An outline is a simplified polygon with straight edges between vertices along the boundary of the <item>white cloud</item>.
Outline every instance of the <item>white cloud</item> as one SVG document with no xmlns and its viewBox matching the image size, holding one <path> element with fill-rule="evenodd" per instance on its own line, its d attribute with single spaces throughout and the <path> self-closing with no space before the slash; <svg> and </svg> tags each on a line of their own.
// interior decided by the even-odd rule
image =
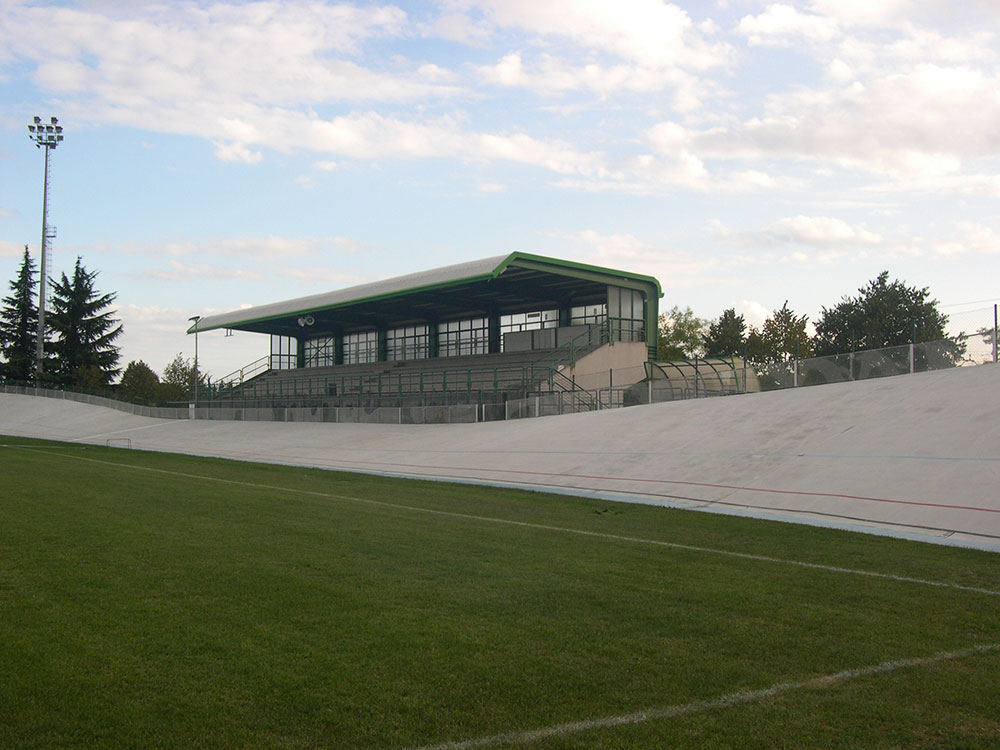
<svg viewBox="0 0 1000 750">
<path fill-rule="evenodd" d="M 974 222 L 960 222 L 957 226 L 956 236 L 952 238 L 935 242 L 932 249 L 938 256 L 949 257 L 972 254 L 979 255 L 993 255 L 1000 254 L 1000 232 L 990 227 Z"/>
<path fill-rule="evenodd" d="M 115 315 L 122 320 L 123 334 L 120 340 L 122 370 L 132 360 L 143 360 L 159 375 L 179 352 L 189 359 L 194 355 L 194 336 L 186 334 L 189 318 L 196 314 L 206 315 L 224 310 L 184 308 L 158 305 L 120 304 Z M 199 369 L 218 379 L 267 353 L 267 337 L 238 332 L 228 338 L 223 331 L 199 333 Z"/>
<path fill-rule="evenodd" d="M 456 95 L 451 73 L 435 64 L 384 62 L 385 71 L 367 68 L 350 59 L 366 42 L 383 37 L 398 37 L 407 31 L 407 14 L 395 7 L 359 7 L 305 1 L 293 3 L 214 4 L 210 5 L 103 4 L 82 9 L 47 6 L 13 5 L 5 14 L 0 41 L 9 58 L 35 65 L 34 82 L 61 101 L 78 121 L 108 122 L 156 131 L 202 136 L 214 141 L 219 159 L 248 163 L 260 161 L 259 146 L 287 150 L 300 143 L 294 134 L 275 126 L 281 122 L 318 120 L 312 108 L 334 102 L 417 101 Z"/>
<path fill-rule="evenodd" d="M 764 13 L 754 16 L 745 16 L 738 25 L 738 32 L 748 37 L 749 43 L 755 45 L 788 44 L 791 38 L 800 38 L 810 41 L 826 42 L 838 35 L 838 27 L 836 21 L 826 16 L 802 13 L 793 6 L 784 4 L 774 4 L 768 6 Z"/>
<path fill-rule="evenodd" d="M 602 234 L 594 230 L 584 230 L 571 237 L 592 248 L 583 258 L 586 262 L 605 267 L 624 269 L 642 267 L 644 272 L 657 278 L 665 289 L 676 290 L 706 285 L 719 280 L 719 272 L 732 265 L 714 258 L 677 249 L 659 247 L 628 233 Z"/>
<path fill-rule="evenodd" d="M 370 279 L 354 274 L 343 273 L 329 267 L 321 266 L 311 266 L 307 267 L 289 267 L 281 270 L 279 275 L 292 279 L 313 283 L 334 284 L 339 287 L 363 283 Z"/>
<path fill-rule="evenodd" d="M 813 0 L 810 4 L 811 9 L 818 14 L 835 18 L 840 22 L 849 25 L 897 26 L 911 19 L 914 2 L 910 0 Z"/>
<path fill-rule="evenodd" d="M 555 95 L 579 91 L 592 92 L 604 97 L 625 93 L 652 92 L 669 88 L 674 90 L 673 107 L 680 112 L 691 112 L 701 107 L 704 101 L 718 87 L 678 68 L 663 69 L 628 63 L 609 64 L 558 57 L 545 53 L 536 56 L 526 64 L 523 52 L 510 52 L 493 65 L 476 67 L 476 71 L 484 81 L 498 86 L 523 88 L 540 95 Z"/>
<path fill-rule="evenodd" d="M 417 28 L 424 36 L 451 41 L 473 46 L 484 45 L 492 35 L 491 25 L 482 21 L 471 18 L 467 13 L 446 9 L 441 15 L 428 22 L 420 23 Z"/>
<path fill-rule="evenodd" d="M 294 258 L 317 254 L 329 245 L 338 246 L 347 241 L 343 238 L 292 238 L 273 236 L 264 237 L 237 237 L 198 241 L 170 241 L 161 246 L 148 247 L 144 251 L 154 255 L 163 252 L 170 256 L 190 256 L 209 257 L 218 256 L 248 258 L 258 260 Z M 132 247 L 132 251 L 144 252 L 141 248 Z"/>
<path fill-rule="evenodd" d="M 764 305 L 754 300 L 741 299 L 734 303 L 733 307 L 736 313 L 743 316 L 746 322 L 748 327 L 762 328 L 763 324 L 772 312 Z"/>
<path fill-rule="evenodd" d="M 16 218 L 20 215 L 18 211 L 11 209 L 7 209 L 0 206 L 0 219 L 5 219 Z"/>
<path fill-rule="evenodd" d="M 882 243 L 883 239 L 879 234 L 872 232 L 861 226 L 852 226 L 841 219 L 828 217 L 813 217 L 801 215 L 782 219 L 772 224 L 765 230 L 765 234 L 769 235 L 779 241 L 821 247 L 833 245 L 877 245 Z"/>
<path fill-rule="evenodd" d="M 996 153 L 996 134 L 1000 116 L 1000 75 L 991 75 L 972 68 L 923 64 L 905 73 L 886 75 L 867 82 L 826 89 L 806 89 L 770 96 L 765 113 L 739 124 L 694 130 L 669 122 L 653 126 L 648 132 L 649 143 L 660 153 L 669 153 L 683 147 L 701 158 L 771 159 L 787 157 L 835 165 L 843 169 L 859 169 L 900 179 L 938 178 L 958 174 L 966 160 L 993 157 Z"/>
<path fill-rule="evenodd" d="M 839 218 L 797 215 L 780 219 L 759 230 L 735 230 L 719 219 L 708 221 L 705 231 L 716 243 L 744 249 L 755 264 L 790 263 L 802 264 L 816 262 L 828 264 L 848 256 L 867 257 L 872 250 L 889 257 L 898 257 L 906 253 L 903 240 L 896 238 L 890 240 L 862 225 L 852 225 Z"/>
<path fill-rule="evenodd" d="M 523 30 L 547 38 L 562 39 L 582 48 L 606 53 L 652 67 L 681 67 L 693 70 L 704 70 L 724 64 L 733 53 L 727 44 L 709 41 L 705 38 L 714 28 L 710 26 L 699 28 L 683 8 L 658 0 L 620 0 L 612 4 L 599 0 L 550 0 L 544 3 L 533 0 L 477 0 L 468 4 L 482 10 L 491 21 L 502 28 Z"/>
<path fill-rule="evenodd" d="M 239 279 L 253 281 L 263 281 L 269 277 L 260 269 L 252 269 L 229 265 L 206 263 L 184 263 L 175 259 L 167 260 L 166 268 L 155 268 L 123 273 L 122 275 L 138 279 L 150 279 L 159 281 L 182 282 L 200 281 L 204 279 L 222 280 L 227 279 Z"/>
<path fill-rule="evenodd" d="M 260 161 L 263 157 L 262 153 L 258 151 L 254 151 L 238 143 L 216 143 L 215 156 L 221 160 L 247 164 L 254 164 Z"/>
</svg>

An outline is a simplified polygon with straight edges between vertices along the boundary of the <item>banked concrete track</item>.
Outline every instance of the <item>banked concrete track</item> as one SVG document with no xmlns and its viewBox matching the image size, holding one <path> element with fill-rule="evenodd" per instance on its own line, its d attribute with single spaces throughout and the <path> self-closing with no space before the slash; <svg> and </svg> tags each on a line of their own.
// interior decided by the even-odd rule
<svg viewBox="0 0 1000 750">
<path fill-rule="evenodd" d="M 133 448 L 417 477 L 509 485 L 838 526 L 1000 551 L 1000 366 L 986 365 L 876 380 L 519 421 L 453 425 L 387 425 L 159 420 L 125 415 L 110 409 L 47 398 L 0 394 L 0 433 L 104 445 L 109 439 L 129 438 Z"/>
</svg>

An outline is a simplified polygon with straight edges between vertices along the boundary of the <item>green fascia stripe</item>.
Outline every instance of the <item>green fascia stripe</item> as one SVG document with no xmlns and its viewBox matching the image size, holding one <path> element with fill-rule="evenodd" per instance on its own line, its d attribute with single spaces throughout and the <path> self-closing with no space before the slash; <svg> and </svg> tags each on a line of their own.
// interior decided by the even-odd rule
<svg viewBox="0 0 1000 750">
<path fill-rule="evenodd" d="M 615 285 L 640 290 L 655 289 L 657 299 L 664 296 L 658 280 L 654 277 L 638 274 L 625 273 L 619 270 L 520 252 L 513 252 L 493 272 L 494 278 L 511 265 L 542 271 L 552 272 L 553 265 L 565 270 L 562 275 L 609 284 L 613 278 Z"/>
<path fill-rule="evenodd" d="M 428 284 L 407 289 L 328 305 L 308 307 L 273 315 L 236 321 L 232 323 L 198 328 L 198 332 L 202 332 L 270 321 L 316 312 L 354 306 L 365 303 L 387 299 L 398 298 L 425 291 L 439 290 L 479 281 L 488 281 L 496 278 L 509 267 L 513 266 L 551 273 L 554 266 L 562 270 L 559 275 L 606 283 L 647 292 L 655 288 L 656 299 L 663 296 L 659 281 L 653 277 L 634 274 L 626 274 L 612 269 L 519 252 L 512 252 L 491 272 L 433 284 Z M 188 335 L 195 332 L 195 325 L 187 330 Z"/>
<path fill-rule="evenodd" d="M 418 286 L 399 291 L 365 297 L 343 302 L 294 310 L 279 314 L 249 319 L 241 320 L 231 325 L 221 325 L 198 328 L 199 332 L 224 328 L 232 328 L 236 325 L 241 325 L 265 322 L 272 320 L 277 320 L 303 314 L 354 306 L 365 303 L 386 299 L 402 297 L 423 291 L 438 290 L 478 281 L 486 281 L 494 279 L 496 274 L 491 273 L 472 276 L 440 283 Z M 186 333 L 194 333 L 193 325 Z"/>
<path fill-rule="evenodd" d="M 658 300 L 663 297 L 662 289 L 656 277 L 634 274 L 629 274 L 613 269 L 516 252 L 503 261 L 496 274 L 500 273 L 502 269 L 512 265 L 542 271 L 550 271 L 552 266 L 558 266 L 564 270 L 562 275 L 633 289 L 644 293 L 646 300 L 645 338 L 650 358 L 654 358 L 658 342 Z"/>
</svg>

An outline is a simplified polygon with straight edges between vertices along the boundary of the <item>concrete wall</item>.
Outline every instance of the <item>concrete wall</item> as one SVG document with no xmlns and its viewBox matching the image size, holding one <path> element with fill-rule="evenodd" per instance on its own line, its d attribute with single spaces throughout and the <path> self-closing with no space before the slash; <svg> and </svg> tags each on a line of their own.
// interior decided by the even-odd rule
<svg viewBox="0 0 1000 750">
<path fill-rule="evenodd" d="M 895 377 L 575 414 L 551 419 L 514 419 L 476 424 L 409 424 L 406 409 L 364 414 L 371 424 L 331 424 L 302 421 L 310 410 L 291 413 L 292 420 L 268 423 L 146 418 L 83 403 L 0 393 L 0 433 L 95 444 L 129 438 L 134 449 L 166 451 L 420 477 L 524 486 L 661 503 L 886 532 L 1000 549 L 1000 368 L 991 364 Z M 543 413 L 557 400 L 545 397 L 511 404 L 517 417 Z M 429 408 L 419 415 L 438 422 L 450 418 Z"/>
<path fill-rule="evenodd" d="M 618 387 L 630 385 L 645 378 L 644 364 L 647 359 L 647 348 L 645 343 L 633 343 L 618 342 L 613 344 L 605 345 L 577 360 L 575 367 L 564 370 L 562 373 L 575 380 L 577 386 L 586 390 L 592 390 L 611 386 Z"/>
</svg>

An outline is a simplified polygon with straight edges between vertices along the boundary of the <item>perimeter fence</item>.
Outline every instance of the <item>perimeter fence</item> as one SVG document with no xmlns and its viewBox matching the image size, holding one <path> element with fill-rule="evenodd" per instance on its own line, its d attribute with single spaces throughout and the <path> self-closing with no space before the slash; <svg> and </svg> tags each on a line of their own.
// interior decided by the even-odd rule
<svg viewBox="0 0 1000 750">
<path fill-rule="evenodd" d="M 352 404 L 331 405 L 326 398 L 306 392 L 288 398 L 218 401 L 152 406 L 119 400 L 112 391 L 96 393 L 82 389 L 43 387 L 20 383 L 0 383 L 0 392 L 48 397 L 102 406 L 139 416 L 172 419 L 202 419 L 231 421 L 329 422 L 401 424 L 458 423 L 520 419 L 679 400 L 730 395 L 869 379 L 993 363 L 998 359 L 997 329 L 991 324 L 943 340 L 756 365 L 739 358 L 720 358 L 649 362 L 642 366 L 576 374 L 588 384 L 582 389 L 552 368 L 547 389 L 526 394 L 501 394 L 491 389 L 472 389 L 456 393 L 423 394 L 409 398 L 377 392 Z M 558 377 L 567 381 L 561 388 L 555 388 Z"/>
<path fill-rule="evenodd" d="M 854 381 L 993 363 L 997 362 L 996 331 L 990 326 L 971 334 L 961 334 L 942 340 L 801 359 L 791 358 L 785 361 L 753 364 L 738 358 L 710 360 L 698 359 L 648 363 L 649 376 L 646 382 L 635 385 L 625 392 L 625 405 L 709 397 Z"/>
</svg>

